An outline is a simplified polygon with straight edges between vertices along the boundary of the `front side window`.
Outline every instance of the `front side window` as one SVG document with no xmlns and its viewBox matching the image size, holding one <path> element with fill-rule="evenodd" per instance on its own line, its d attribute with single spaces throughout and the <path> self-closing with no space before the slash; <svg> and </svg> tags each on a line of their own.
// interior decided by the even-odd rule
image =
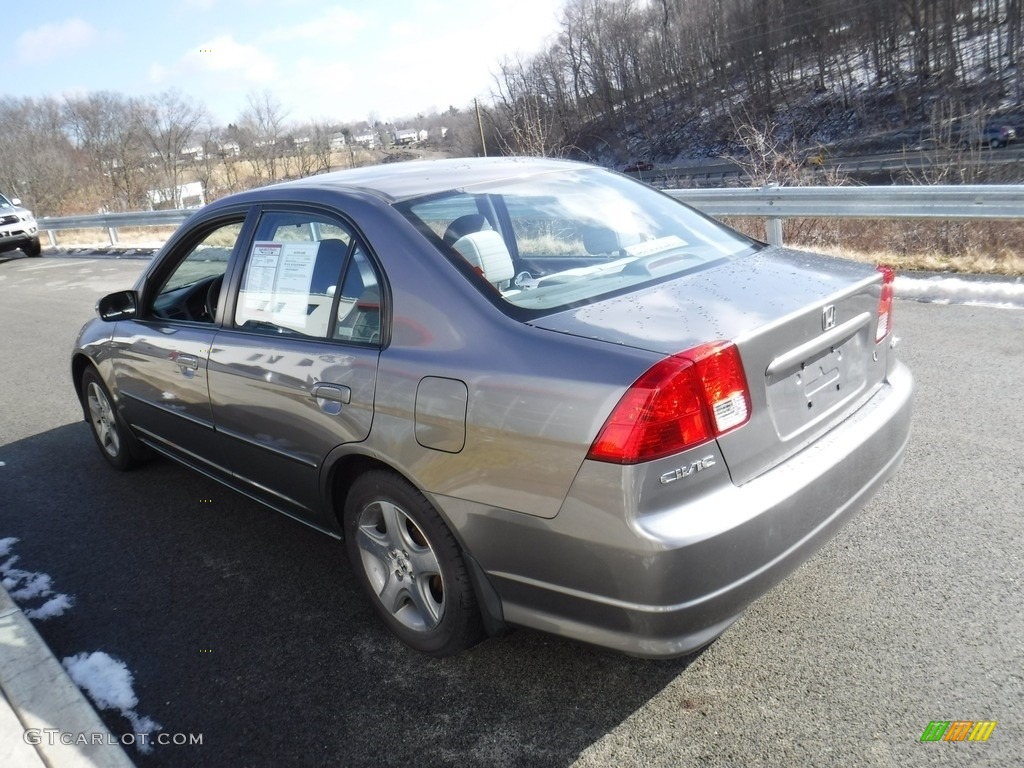
<svg viewBox="0 0 1024 768">
<path fill-rule="evenodd" d="M 601 297 L 702 268 L 710 263 L 752 252 L 760 245 L 634 180 L 595 169 L 576 169 L 524 179 L 477 185 L 450 193 L 400 203 L 397 208 L 450 259 L 463 260 L 482 280 L 477 282 L 483 290 L 496 291 L 509 306 L 529 311 L 544 312 L 591 302 Z"/>
<path fill-rule="evenodd" d="M 152 302 L 151 315 L 165 319 L 176 319 L 197 322 L 213 323 L 223 280 L 231 256 L 242 229 L 242 220 L 216 226 L 188 251 L 158 289 Z"/>
<path fill-rule="evenodd" d="M 379 290 L 376 274 L 361 244 L 348 227 L 336 221 L 306 214 L 271 212 L 264 214 L 257 228 L 256 237 L 247 256 L 234 317 L 235 327 L 253 332 L 376 344 L 380 339 Z"/>
</svg>

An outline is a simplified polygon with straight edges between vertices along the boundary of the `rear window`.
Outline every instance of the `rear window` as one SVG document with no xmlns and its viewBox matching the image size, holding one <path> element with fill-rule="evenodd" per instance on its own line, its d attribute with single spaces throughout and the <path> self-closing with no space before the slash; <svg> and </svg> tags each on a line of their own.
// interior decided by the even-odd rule
<svg viewBox="0 0 1024 768">
<path fill-rule="evenodd" d="M 506 304 L 527 310 L 548 311 L 582 304 L 691 271 L 756 250 L 760 245 L 672 199 L 631 179 L 596 169 L 586 168 L 479 186 L 405 202 L 397 206 L 448 258 L 464 262 L 483 290 L 498 294 Z"/>
</svg>

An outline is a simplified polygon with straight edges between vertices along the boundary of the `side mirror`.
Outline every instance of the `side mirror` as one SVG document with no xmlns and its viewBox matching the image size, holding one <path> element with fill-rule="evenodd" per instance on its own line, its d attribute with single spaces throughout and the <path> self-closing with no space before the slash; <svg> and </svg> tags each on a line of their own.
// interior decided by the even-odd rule
<svg viewBox="0 0 1024 768">
<path fill-rule="evenodd" d="M 105 321 L 115 321 L 136 318 L 138 303 L 138 294 L 133 290 L 126 290 L 110 294 L 97 301 L 96 310 L 101 319 Z"/>
<path fill-rule="evenodd" d="M 15 206 L 20 206 L 21 204 L 21 199 L 19 198 L 11 198 L 10 202 Z"/>
</svg>

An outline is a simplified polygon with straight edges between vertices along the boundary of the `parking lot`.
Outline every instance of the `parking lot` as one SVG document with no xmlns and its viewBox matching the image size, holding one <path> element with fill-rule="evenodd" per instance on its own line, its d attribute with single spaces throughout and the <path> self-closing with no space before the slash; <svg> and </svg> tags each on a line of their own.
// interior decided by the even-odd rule
<svg viewBox="0 0 1024 768">
<path fill-rule="evenodd" d="M 1024 374 L 1024 311 L 898 302 L 895 319 L 902 357 L 918 379 L 914 432 L 902 472 L 824 550 L 756 604 L 721 638 L 695 657 L 656 662 L 633 659 L 533 632 L 518 631 L 441 662 L 416 655 L 386 633 L 348 572 L 339 543 L 167 461 L 156 461 L 133 473 L 117 474 L 100 458 L 74 397 L 68 362 L 75 335 L 103 292 L 129 286 L 146 262 L 95 258 L 25 258 L 0 255 L 0 318 L 4 364 L 0 369 L 0 538 L 16 536 L 20 567 L 48 574 L 75 603 L 65 614 L 36 624 L 58 659 L 98 649 L 124 661 L 134 674 L 139 713 L 154 719 L 168 732 L 202 734 L 202 745 L 157 747 L 149 756 L 128 750 L 139 766 L 242 765 L 682 766 L 1017 765 L 1024 743 L 1024 514 L 1024 412 L 1018 399 Z M 991 720 L 999 723 L 985 743 L 920 743 L 921 733 L 934 720 Z M 131 732 L 132 724 L 108 709 L 100 714 L 113 733 Z"/>
</svg>

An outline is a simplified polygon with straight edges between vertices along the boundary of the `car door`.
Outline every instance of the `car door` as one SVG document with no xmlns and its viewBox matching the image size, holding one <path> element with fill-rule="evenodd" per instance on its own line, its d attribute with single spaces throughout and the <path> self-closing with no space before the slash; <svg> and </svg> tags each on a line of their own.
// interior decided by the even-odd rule
<svg viewBox="0 0 1024 768">
<path fill-rule="evenodd" d="M 129 421 L 144 440 L 203 470 L 218 469 L 213 419 L 209 401 L 207 361 L 216 332 L 215 315 L 224 279 L 233 253 L 240 240 L 247 210 L 242 209 L 192 229 L 163 253 L 143 288 L 138 319 L 118 322 L 112 347 L 117 350 L 114 365 L 119 391 Z"/>
<path fill-rule="evenodd" d="M 364 440 L 370 432 L 381 336 L 380 279 L 367 250 L 351 226 L 338 218 L 301 210 L 264 208 L 238 274 L 222 330 L 217 335 L 209 356 L 209 385 L 213 419 L 224 446 L 224 463 L 261 499 L 280 509 L 315 522 L 319 506 L 319 472 L 325 456 L 340 444 Z"/>
</svg>

